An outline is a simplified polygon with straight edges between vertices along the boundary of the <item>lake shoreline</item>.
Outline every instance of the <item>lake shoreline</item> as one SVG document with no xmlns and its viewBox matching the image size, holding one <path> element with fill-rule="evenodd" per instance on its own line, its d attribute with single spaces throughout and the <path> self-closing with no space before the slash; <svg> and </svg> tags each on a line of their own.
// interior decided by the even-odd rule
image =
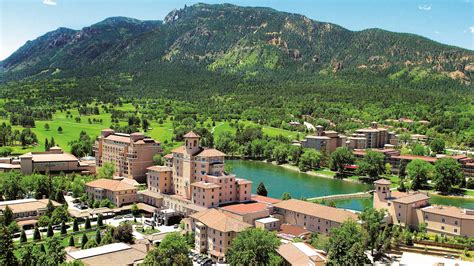
<svg viewBox="0 0 474 266">
<path fill-rule="evenodd" d="M 284 168 L 290 170 L 300 173 L 301 173 L 317 177 L 335 180 L 339 180 L 353 183 L 362 184 L 368 184 L 353 179 L 347 178 L 341 179 L 335 178 L 331 176 L 314 172 L 315 171 L 310 171 L 304 172 L 298 169 L 298 167 L 287 163 L 281 164 L 276 163 L 278 162 L 272 161 L 254 159 L 250 159 L 238 157 L 234 157 L 230 159 L 233 160 L 239 160 L 250 161 L 261 162 Z M 427 195 L 435 195 L 441 197 L 449 198 L 454 199 L 474 199 L 474 196 L 466 195 L 443 195 L 439 193 L 431 191 L 422 191 L 429 194 Z"/>
</svg>

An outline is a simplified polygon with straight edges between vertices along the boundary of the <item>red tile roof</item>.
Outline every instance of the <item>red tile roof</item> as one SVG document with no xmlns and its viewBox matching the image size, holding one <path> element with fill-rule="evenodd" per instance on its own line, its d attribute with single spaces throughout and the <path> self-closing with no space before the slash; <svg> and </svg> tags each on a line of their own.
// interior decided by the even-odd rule
<svg viewBox="0 0 474 266">
<path fill-rule="evenodd" d="M 264 203 L 273 204 L 277 203 L 281 201 L 280 199 L 270 198 L 272 197 L 267 197 L 259 195 L 252 195 L 251 198 L 254 201 L 260 202 Z"/>
<path fill-rule="evenodd" d="M 182 137 L 186 138 L 200 138 L 200 135 L 199 135 L 192 131 L 189 132 Z"/>
<path fill-rule="evenodd" d="M 258 212 L 262 211 L 267 210 L 267 204 L 257 202 L 257 203 L 242 204 L 238 204 L 226 206 L 221 208 L 222 210 L 231 212 L 239 214 L 245 214 Z"/>
</svg>

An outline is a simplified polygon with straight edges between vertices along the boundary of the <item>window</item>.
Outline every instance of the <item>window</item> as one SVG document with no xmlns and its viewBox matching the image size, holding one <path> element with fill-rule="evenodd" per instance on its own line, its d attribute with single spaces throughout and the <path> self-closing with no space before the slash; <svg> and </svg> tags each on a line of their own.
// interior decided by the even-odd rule
<svg viewBox="0 0 474 266">
<path fill-rule="evenodd" d="M 454 224 L 457 225 L 458 225 L 458 221 L 455 221 Z"/>
<path fill-rule="evenodd" d="M 443 226 L 441 226 L 441 230 L 444 230 L 446 228 Z"/>
<path fill-rule="evenodd" d="M 442 218 L 442 222 L 444 223 L 445 222 L 445 218 Z"/>
</svg>

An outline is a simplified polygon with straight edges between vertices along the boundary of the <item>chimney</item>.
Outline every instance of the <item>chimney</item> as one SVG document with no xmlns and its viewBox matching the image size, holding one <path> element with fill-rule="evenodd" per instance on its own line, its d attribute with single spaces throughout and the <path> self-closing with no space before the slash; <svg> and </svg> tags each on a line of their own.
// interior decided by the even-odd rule
<svg viewBox="0 0 474 266">
<path fill-rule="evenodd" d="M 371 127 L 375 129 L 378 128 L 378 123 L 374 121 L 375 122 L 371 122 Z"/>
</svg>

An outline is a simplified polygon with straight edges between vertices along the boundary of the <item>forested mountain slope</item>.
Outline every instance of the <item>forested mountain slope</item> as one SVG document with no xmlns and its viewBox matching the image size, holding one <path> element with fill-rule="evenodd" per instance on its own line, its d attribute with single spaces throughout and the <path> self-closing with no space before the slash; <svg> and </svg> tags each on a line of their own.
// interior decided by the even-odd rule
<svg viewBox="0 0 474 266">
<path fill-rule="evenodd" d="M 154 71 L 159 79 L 162 67 L 190 67 L 207 74 L 236 74 L 240 77 L 272 77 L 287 73 L 293 73 L 329 75 L 340 72 L 363 72 L 402 82 L 437 81 L 453 78 L 464 84 L 470 84 L 474 67 L 474 55 L 473 51 L 445 45 L 411 34 L 396 33 L 375 29 L 353 32 L 334 24 L 314 21 L 304 16 L 282 12 L 267 8 L 241 7 L 227 4 L 219 5 L 196 4 L 170 13 L 162 21 L 143 21 L 121 17 L 110 18 L 80 30 L 61 28 L 28 42 L 8 58 L 1 62 L 1 77 L 3 81 L 28 77 L 38 78 L 101 75 L 108 73 L 125 73 L 138 77 L 145 72 Z"/>
</svg>

